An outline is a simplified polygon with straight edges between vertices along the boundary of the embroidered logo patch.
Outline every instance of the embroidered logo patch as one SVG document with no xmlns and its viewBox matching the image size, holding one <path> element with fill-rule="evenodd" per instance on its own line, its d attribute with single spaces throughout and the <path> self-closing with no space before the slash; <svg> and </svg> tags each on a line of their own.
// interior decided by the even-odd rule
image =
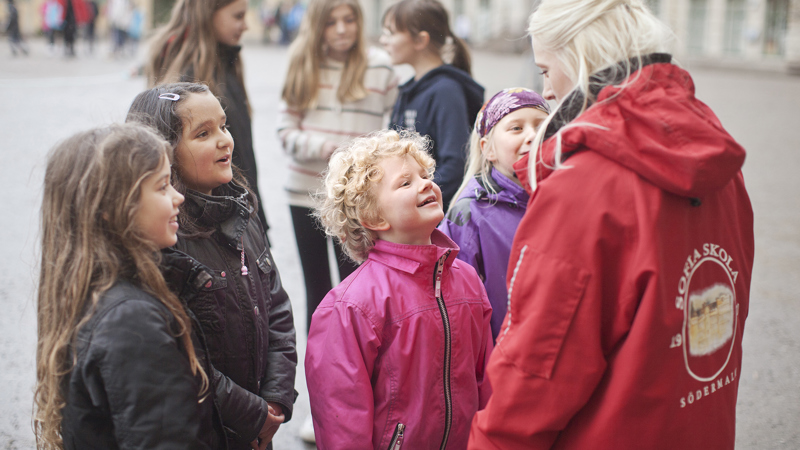
<svg viewBox="0 0 800 450">
<path fill-rule="evenodd" d="M 690 375 L 698 381 L 707 382 L 715 379 L 726 367 L 734 347 L 737 324 L 738 306 L 734 286 L 739 273 L 732 268 L 733 258 L 719 245 L 707 243 L 700 249 L 695 249 L 684 264 L 683 272 L 678 284 L 678 293 L 674 305 L 683 312 L 684 319 L 681 333 L 673 337 L 671 347 L 682 347 L 686 369 Z"/>
</svg>

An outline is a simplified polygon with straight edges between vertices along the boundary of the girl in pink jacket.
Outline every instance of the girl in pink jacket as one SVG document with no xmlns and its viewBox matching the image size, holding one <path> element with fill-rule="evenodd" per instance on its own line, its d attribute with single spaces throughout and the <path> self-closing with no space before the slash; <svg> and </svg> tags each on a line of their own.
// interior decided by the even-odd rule
<svg viewBox="0 0 800 450">
<path fill-rule="evenodd" d="M 431 181 L 435 163 L 426 152 L 428 140 L 410 132 L 382 131 L 353 141 L 332 156 L 325 179 L 325 195 L 317 214 L 327 233 L 340 241 L 347 254 L 361 266 L 327 295 L 312 317 L 305 366 L 317 443 L 319 449 L 465 449 L 473 415 L 486 404 L 491 391 L 483 370 L 493 347 L 490 328 L 491 308 L 481 281 L 472 267 L 456 259 L 459 247 L 435 227 L 443 218 L 441 189 Z"/>
</svg>

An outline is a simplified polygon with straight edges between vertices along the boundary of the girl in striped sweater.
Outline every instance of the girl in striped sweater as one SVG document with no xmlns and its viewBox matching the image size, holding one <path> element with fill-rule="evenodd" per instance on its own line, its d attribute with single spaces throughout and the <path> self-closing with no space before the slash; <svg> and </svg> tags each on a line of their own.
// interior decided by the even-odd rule
<svg viewBox="0 0 800 450">
<path fill-rule="evenodd" d="M 310 214 L 314 205 L 312 195 L 321 188 L 320 174 L 326 167 L 330 156 L 339 144 L 352 138 L 386 127 L 388 115 L 396 98 L 398 81 L 387 54 L 377 48 L 367 48 L 363 34 L 363 15 L 357 0 L 310 0 L 298 36 L 290 48 L 290 62 L 282 94 L 278 132 L 284 150 L 291 158 L 286 186 L 297 243 L 304 274 L 307 297 L 307 326 L 316 307 L 333 286 L 328 263 L 328 247 L 325 235 Z M 357 267 L 334 245 L 340 279 L 347 277 Z"/>
</svg>

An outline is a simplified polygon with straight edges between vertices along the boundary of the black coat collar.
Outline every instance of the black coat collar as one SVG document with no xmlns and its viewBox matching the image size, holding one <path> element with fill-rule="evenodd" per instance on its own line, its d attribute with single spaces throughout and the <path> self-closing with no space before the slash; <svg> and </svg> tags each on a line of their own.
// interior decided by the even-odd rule
<svg viewBox="0 0 800 450">
<path fill-rule="evenodd" d="M 223 241 L 232 247 L 241 250 L 243 234 L 248 224 L 253 210 L 249 201 L 249 192 L 244 188 L 234 183 L 230 182 L 215 189 L 210 196 L 190 189 L 186 193 L 183 208 L 189 217 L 196 221 L 200 226 L 216 230 L 215 234 Z"/>
</svg>

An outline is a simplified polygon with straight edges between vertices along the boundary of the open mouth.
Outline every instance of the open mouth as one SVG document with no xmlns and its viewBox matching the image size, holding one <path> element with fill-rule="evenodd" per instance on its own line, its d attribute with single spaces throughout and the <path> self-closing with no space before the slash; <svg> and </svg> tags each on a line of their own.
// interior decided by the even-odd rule
<svg viewBox="0 0 800 450">
<path fill-rule="evenodd" d="M 229 154 L 217 160 L 217 162 L 222 163 L 226 163 L 230 161 L 231 155 Z"/>
<path fill-rule="evenodd" d="M 424 201 L 416 206 L 421 207 L 422 207 L 432 203 L 434 203 L 436 202 L 436 198 L 435 196 L 431 196 L 427 198 Z"/>
</svg>

